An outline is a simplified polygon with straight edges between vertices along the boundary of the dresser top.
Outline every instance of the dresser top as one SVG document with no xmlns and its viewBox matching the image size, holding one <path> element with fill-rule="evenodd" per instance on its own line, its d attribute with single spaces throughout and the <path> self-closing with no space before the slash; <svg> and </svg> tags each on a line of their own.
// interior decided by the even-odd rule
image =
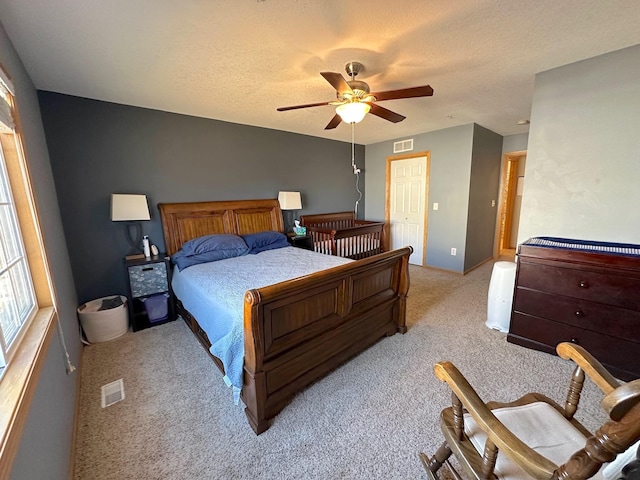
<svg viewBox="0 0 640 480">
<path fill-rule="evenodd" d="M 525 241 L 522 245 L 528 246 L 548 248 L 573 250 L 587 252 L 631 256 L 635 256 L 640 257 L 640 245 L 621 243 L 604 242 L 550 237 L 534 237 Z"/>
<path fill-rule="evenodd" d="M 534 237 L 518 245 L 517 256 L 517 261 L 540 262 L 560 262 L 567 266 L 571 265 L 576 268 L 592 266 L 596 268 L 614 270 L 620 273 L 624 272 L 640 279 L 640 245 L 589 241 L 550 237 Z"/>
</svg>

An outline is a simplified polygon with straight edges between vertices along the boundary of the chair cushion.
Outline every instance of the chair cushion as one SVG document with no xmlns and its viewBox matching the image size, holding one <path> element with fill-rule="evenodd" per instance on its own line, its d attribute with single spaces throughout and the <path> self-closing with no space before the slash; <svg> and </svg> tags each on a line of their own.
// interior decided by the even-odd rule
<svg viewBox="0 0 640 480">
<path fill-rule="evenodd" d="M 494 415 L 514 434 L 527 445 L 557 465 L 561 465 L 567 461 L 571 455 L 585 446 L 586 440 L 585 436 L 555 409 L 546 403 L 542 402 L 536 402 L 521 406 L 500 408 L 493 410 Z M 512 461 L 506 455 L 499 452 L 494 473 L 499 479 L 518 480 L 533 478 Z M 467 413 L 464 417 L 465 432 L 481 456 L 483 453 L 487 436 L 480 428 L 471 415 Z M 600 471 L 592 479 L 602 479 Z"/>
</svg>

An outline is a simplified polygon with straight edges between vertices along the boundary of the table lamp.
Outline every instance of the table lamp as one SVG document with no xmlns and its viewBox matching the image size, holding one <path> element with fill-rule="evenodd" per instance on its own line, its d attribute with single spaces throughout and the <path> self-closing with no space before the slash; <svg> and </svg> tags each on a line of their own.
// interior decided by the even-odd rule
<svg viewBox="0 0 640 480">
<path fill-rule="evenodd" d="M 114 221 L 124 222 L 125 232 L 125 236 L 131 248 L 127 255 L 132 255 L 142 252 L 140 245 L 142 238 L 142 229 L 140 221 L 150 221 L 150 215 L 146 195 L 140 194 L 111 194 L 111 220 Z M 131 235 L 133 228 L 135 237 Z"/>
<path fill-rule="evenodd" d="M 295 211 L 302 208 L 300 192 L 294 191 L 280 191 L 278 195 L 278 199 L 283 215 L 284 229 L 286 234 L 293 231 Z"/>
</svg>

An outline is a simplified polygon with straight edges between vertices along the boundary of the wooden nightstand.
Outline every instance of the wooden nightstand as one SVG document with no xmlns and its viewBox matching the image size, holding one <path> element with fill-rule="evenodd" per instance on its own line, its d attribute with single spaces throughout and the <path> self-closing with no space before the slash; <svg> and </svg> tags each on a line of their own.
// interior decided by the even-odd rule
<svg viewBox="0 0 640 480">
<path fill-rule="evenodd" d="M 295 247 L 301 248 L 313 251 L 314 249 L 312 236 L 310 234 L 304 235 L 296 235 L 292 233 L 287 235 L 288 240 L 291 245 Z"/>
<path fill-rule="evenodd" d="M 175 306 L 171 288 L 171 270 L 170 257 L 163 254 L 146 258 L 124 259 L 125 276 L 128 292 L 129 315 L 133 331 L 135 331 L 169 322 L 176 319 Z M 164 315 L 164 308 L 166 304 L 166 315 Z"/>
</svg>

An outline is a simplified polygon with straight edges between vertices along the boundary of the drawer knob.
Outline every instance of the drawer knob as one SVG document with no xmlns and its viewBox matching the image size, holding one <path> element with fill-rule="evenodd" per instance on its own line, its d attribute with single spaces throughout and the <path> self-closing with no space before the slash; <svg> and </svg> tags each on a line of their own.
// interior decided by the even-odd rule
<svg viewBox="0 0 640 480">
<path fill-rule="evenodd" d="M 588 288 L 588 284 L 585 280 L 581 280 L 579 283 L 580 288 Z"/>
<path fill-rule="evenodd" d="M 570 342 L 578 345 L 580 344 L 580 343 L 578 338 L 571 338 Z"/>
<path fill-rule="evenodd" d="M 583 316 L 583 312 L 579 309 L 576 309 L 575 314 L 576 317 L 581 317 Z"/>
</svg>

